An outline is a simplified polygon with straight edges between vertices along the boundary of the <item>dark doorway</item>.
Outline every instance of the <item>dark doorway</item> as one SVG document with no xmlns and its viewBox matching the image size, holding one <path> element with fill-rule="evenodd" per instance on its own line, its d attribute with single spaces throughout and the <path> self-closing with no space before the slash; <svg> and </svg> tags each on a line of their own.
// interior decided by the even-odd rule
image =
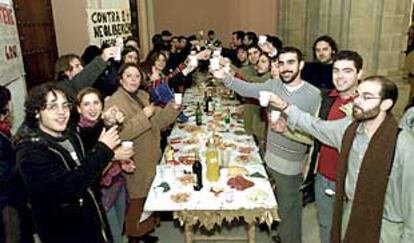
<svg viewBox="0 0 414 243">
<path fill-rule="evenodd" d="M 53 18 L 51 0 L 13 0 L 18 30 L 21 46 L 26 77 L 26 81 L 28 89 L 38 84 L 54 80 L 54 64 L 57 58 L 57 48 Z"/>
</svg>

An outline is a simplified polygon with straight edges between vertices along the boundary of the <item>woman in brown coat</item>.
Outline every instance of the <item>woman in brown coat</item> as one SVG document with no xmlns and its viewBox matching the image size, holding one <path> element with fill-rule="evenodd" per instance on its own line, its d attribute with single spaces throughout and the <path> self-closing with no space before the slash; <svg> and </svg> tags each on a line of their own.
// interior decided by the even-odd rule
<svg viewBox="0 0 414 243">
<path fill-rule="evenodd" d="M 142 70 L 135 64 L 126 64 L 120 68 L 120 86 L 116 92 L 105 102 L 105 107 L 117 106 L 126 117 L 119 133 L 122 140 L 126 140 L 133 141 L 135 154 L 133 158 L 136 168 L 135 173 L 126 175 L 130 202 L 127 212 L 125 225 L 126 233 L 129 237 L 131 243 L 138 239 L 144 239 L 153 229 L 158 222 L 155 216 L 151 216 L 142 222 L 139 222 L 143 211 L 143 207 L 153 179 L 155 175 L 156 167 L 161 157 L 162 153 L 160 147 L 160 130 L 173 122 L 179 113 L 179 108 L 175 104 L 170 102 L 162 109 L 151 104 L 149 100 L 150 96 L 146 91 L 139 89 L 144 77 Z"/>
</svg>

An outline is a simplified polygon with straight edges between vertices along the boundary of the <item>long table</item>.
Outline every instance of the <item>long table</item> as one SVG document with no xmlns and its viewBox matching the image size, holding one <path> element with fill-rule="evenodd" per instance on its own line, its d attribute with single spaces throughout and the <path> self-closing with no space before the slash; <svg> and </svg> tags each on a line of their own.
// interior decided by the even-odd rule
<svg viewBox="0 0 414 243">
<path fill-rule="evenodd" d="M 214 99 L 216 112 L 208 114 L 204 113 L 202 126 L 195 126 L 195 110 L 197 101 L 203 105 L 203 95 L 206 88 L 194 88 L 187 90 L 183 98 L 183 103 L 186 107 L 184 112 L 191 117 L 187 123 L 175 125 L 168 139 L 171 149 L 167 149 L 161 162 L 157 167 L 157 172 L 144 207 L 144 211 L 173 211 L 174 218 L 178 220 L 185 230 L 185 242 L 189 243 L 195 240 L 223 240 L 223 237 L 209 236 L 193 237 L 193 226 L 202 227 L 210 231 L 216 226 L 220 226 L 224 223 L 242 219 L 248 226 L 247 237 L 225 237 L 224 240 L 228 241 L 245 239 L 249 242 L 255 242 L 255 225 L 259 223 L 265 223 L 270 227 L 274 220 L 279 220 L 276 200 L 261 159 L 258 148 L 255 144 L 252 136 L 245 134 L 241 117 L 241 108 L 238 101 L 228 99 L 221 96 L 229 96 L 224 87 L 217 87 L 217 95 Z M 220 169 L 220 179 L 215 182 L 209 182 L 205 177 L 206 169 L 205 158 L 206 142 L 210 137 L 214 137 L 220 154 L 229 153 L 229 165 Z M 192 163 L 194 159 L 194 151 L 199 153 L 203 168 L 203 187 L 199 192 L 193 189 Z M 243 190 L 231 188 L 229 180 L 234 179 L 237 175 L 255 184 Z M 232 117 L 229 125 L 225 125 L 223 115 L 228 108 Z"/>
</svg>

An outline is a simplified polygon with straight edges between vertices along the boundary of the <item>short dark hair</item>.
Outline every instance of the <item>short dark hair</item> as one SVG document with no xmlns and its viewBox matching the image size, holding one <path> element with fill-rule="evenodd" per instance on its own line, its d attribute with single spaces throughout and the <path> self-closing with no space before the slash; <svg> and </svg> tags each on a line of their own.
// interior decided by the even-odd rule
<svg viewBox="0 0 414 243">
<path fill-rule="evenodd" d="M 350 50 L 342 50 L 333 56 L 333 63 L 334 63 L 339 60 L 346 60 L 353 61 L 356 69 L 358 73 L 362 68 L 363 66 L 363 60 L 361 56 L 358 52 Z"/>
<path fill-rule="evenodd" d="M 237 39 L 239 39 L 243 40 L 245 35 L 245 32 L 244 32 L 240 30 L 232 32 L 232 35 L 236 35 Z"/>
<path fill-rule="evenodd" d="M 267 41 L 271 43 L 272 43 L 273 46 L 278 50 L 282 48 L 283 46 L 283 44 L 280 38 L 276 36 L 268 35 L 267 36 Z"/>
<path fill-rule="evenodd" d="M 336 53 L 338 52 L 338 48 L 337 44 L 333 38 L 327 35 L 323 35 L 323 36 L 318 37 L 313 44 L 313 56 L 315 60 L 316 58 L 316 47 L 317 43 L 321 42 L 322 41 L 327 42 L 330 46 L 334 55 Z"/>
<path fill-rule="evenodd" d="M 278 56 L 282 55 L 280 54 L 288 53 L 292 53 L 296 54 L 298 61 L 299 62 L 303 61 L 304 59 L 303 60 L 303 55 L 301 51 L 298 48 L 290 46 L 286 46 L 288 47 L 284 47 L 279 50 L 278 51 Z"/>
<path fill-rule="evenodd" d="M 123 63 L 124 61 L 124 59 L 127 54 L 131 52 L 136 52 L 136 53 L 138 57 L 138 62 L 140 58 L 140 56 L 139 49 L 138 51 L 135 47 L 129 46 L 125 46 L 122 51 L 121 54 L 121 59 Z"/>
<path fill-rule="evenodd" d="M 389 108 L 390 111 L 395 104 L 398 98 L 398 88 L 396 84 L 392 81 L 384 76 L 380 75 L 374 75 L 364 78 L 360 83 L 368 81 L 381 83 L 380 84 L 381 86 L 381 90 L 379 95 L 381 96 L 382 100 L 389 99 L 393 100 L 393 105 Z"/>
<path fill-rule="evenodd" d="M 126 69 L 128 69 L 130 67 L 136 67 L 139 72 L 141 76 L 141 81 L 140 85 L 141 87 L 145 85 L 146 85 L 146 77 L 145 73 L 139 64 L 131 63 L 124 63 L 120 68 L 118 72 L 118 83 L 122 77 L 122 76 Z"/>
<path fill-rule="evenodd" d="M 208 33 L 208 35 L 215 35 L 215 31 L 213 30 L 209 30 Z"/>
<path fill-rule="evenodd" d="M 11 93 L 9 89 L 4 86 L 0 85 L 0 115 L 7 115 L 7 114 L 9 111 L 8 106 L 7 108 L 8 103 L 11 99 Z"/>
<path fill-rule="evenodd" d="M 258 38 L 256 33 L 252 32 L 248 32 L 244 35 L 247 36 L 248 39 L 252 41 L 252 44 L 256 44 L 256 46 L 258 42 Z"/>
<path fill-rule="evenodd" d="M 36 116 L 39 112 L 45 108 L 47 101 L 47 95 L 50 93 L 57 97 L 57 93 L 61 93 L 63 95 L 68 99 L 67 93 L 55 83 L 49 82 L 36 86 L 30 90 L 27 98 L 24 105 L 25 107 L 25 122 L 29 127 L 34 128 L 38 126 L 38 120 Z"/>
<path fill-rule="evenodd" d="M 70 62 L 74 59 L 78 59 L 81 63 L 82 61 L 82 60 L 78 55 L 74 54 L 66 54 L 59 57 L 55 64 L 55 79 L 58 81 L 60 81 L 67 78 L 66 74 L 63 72 L 68 71 L 70 71 L 72 68 L 70 64 Z"/>
<path fill-rule="evenodd" d="M 161 33 L 162 36 L 172 36 L 172 33 L 171 32 L 167 30 L 163 30 Z"/>
</svg>

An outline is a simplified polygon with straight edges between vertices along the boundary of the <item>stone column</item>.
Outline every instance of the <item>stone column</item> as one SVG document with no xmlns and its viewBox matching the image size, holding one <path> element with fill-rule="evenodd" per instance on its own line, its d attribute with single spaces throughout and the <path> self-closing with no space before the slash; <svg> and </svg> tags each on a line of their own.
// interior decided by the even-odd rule
<svg viewBox="0 0 414 243">
<path fill-rule="evenodd" d="M 411 0 L 366 0 L 362 1 L 356 0 L 280 0 L 279 4 L 280 8 L 278 34 L 282 39 L 285 45 L 292 45 L 298 47 L 306 53 L 309 61 L 312 57 L 312 43 L 318 36 L 328 34 L 336 40 L 340 49 L 349 49 L 357 51 L 361 54 L 364 60 L 364 76 L 376 74 L 385 75 L 396 82 L 400 89 L 400 96 L 399 101 L 394 110 L 397 115 L 401 114 L 403 108 L 408 100 L 409 92 L 409 86 L 403 78 L 403 71 L 406 45 L 407 39 L 406 35 L 410 18 Z"/>
</svg>

